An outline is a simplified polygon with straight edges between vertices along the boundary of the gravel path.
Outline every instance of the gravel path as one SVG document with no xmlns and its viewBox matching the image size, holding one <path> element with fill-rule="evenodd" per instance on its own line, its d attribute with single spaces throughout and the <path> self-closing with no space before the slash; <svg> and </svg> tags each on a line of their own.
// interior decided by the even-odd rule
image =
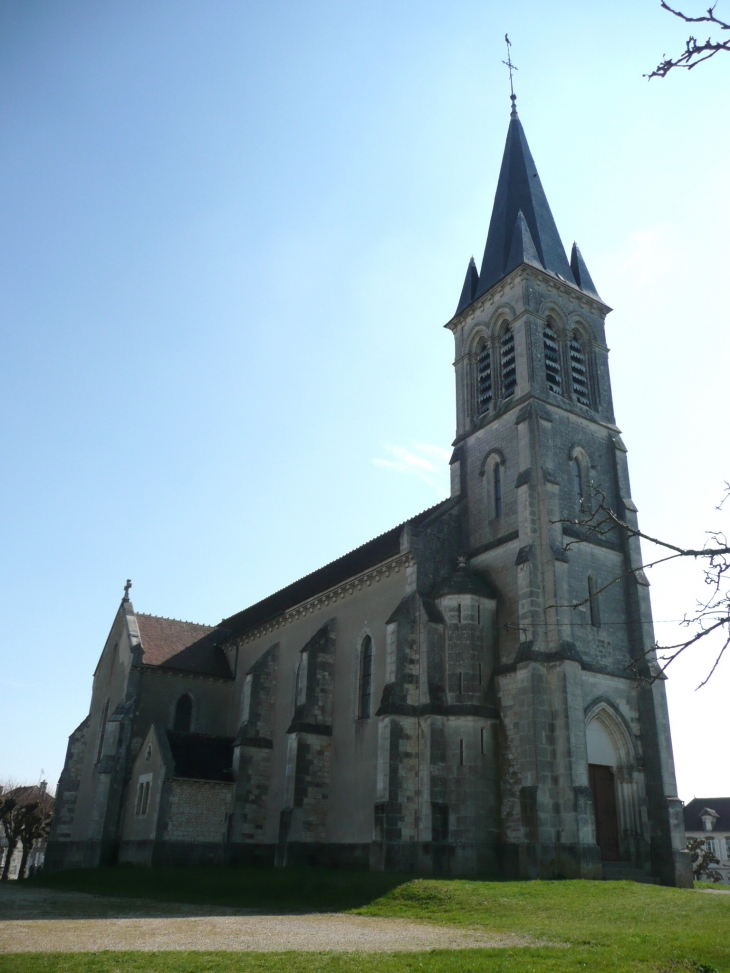
<svg viewBox="0 0 730 973">
<path fill-rule="evenodd" d="M 13 884 L 0 889 L 0 953 L 61 951 L 92 952 L 103 950 L 177 950 L 391 952 L 547 945 L 525 937 L 416 923 L 405 920 L 334 914 L 286 915 L 258 915 L 242 910 L 114 898 L 18 887 Z"/>
</svg>

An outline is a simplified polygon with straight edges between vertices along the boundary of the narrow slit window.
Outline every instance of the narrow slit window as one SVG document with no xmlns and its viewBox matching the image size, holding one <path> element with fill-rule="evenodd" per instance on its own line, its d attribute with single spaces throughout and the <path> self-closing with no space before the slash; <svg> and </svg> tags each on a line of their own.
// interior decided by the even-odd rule
<svg viewBox="0 0 730 973">
<path fill-rule="evenodd" d="M 482 755 L 483 755 L 485 751 L 484 746 L 484 730 L 483 726 L 480 730 L 480 751 Z"/>
<path fill-rule="evenodd" d="M 500 518 L 502 514 L 502 486 L 501 463 L 495 463 L 493 471 L 494 508 L 494 514 L 495 518 Z"/>
<path fill-rule="evenodd" d="M 595 577 L 591 574 L 588 578 L 589 605 L 590 613 L 590 622 L 593 627 L 600 627 L 600 610 Z"/>
<path fill-rule="evenodd" d="M 493 399 L 492 382 L 491 353 L 485 342 L 479 350 L 477 358 L 477 391 L 478 405 L 477 412 L 479 416 L 489 411 Z"/>
<path fill-rule="evenodd" d="M 543 336 L 546 380 L 549 390 L 560 395 L 562 391 L 562 376 L 560 360 L 560 351 L 556 334 L 549 323 L 544 329 Z"/>
<path fill-rule="evenodd" d="M 135 815 L 138 816 L 141 814 L 142 801 L 143 797 L 144 786 L 143 782 L 138 784 L 136 803 L 135 808 Z"/>
<path fill-rule="evenodd" d="M 461 603 L 458 603 L 458 623 L 461 624 L 462 620 L 462 607 Z"/>
<path fill-rule="evenodd" d="M 371 709 L 372 665 L 373 646 L 371 636 L 366 636 L 362 644 L 361 653 L 360 676 L 359 713 L 360 719 L 366 719 L 370 717 Z"/>
<path fill-rule="evenodd" d="M 98 762 L 101 758 L 105 736 L 109 705 L 109 699 L 107 699 L 104 705 L 101 717 L 100 724 L 99 740 L 98 745 L 96 761 Z"/>
<path fill-rule="evenodd" d="M 590 398 L 586 355 L 576 333 L 571 337 L 570 348 L 571 376 L 574 397 L 576 401 L 583 405 L 590 407 Z"/>
<path fill-rule="evenodd" d="M 478 684 L 482 686 L 482 665 L 480 662 L 478 665 Z"/>
<path fill-rule="evenodd" d="M 481 626 L 481 612 L 480 605 L 477 605 L 477 624 Z"/>
<path fill-rule="evenodd" d="M 463 739 L 460 739 L 459 744 L 459 762 L 460 766 L 464 766 L 464 743 Z"/>
<path fill-rule="evenodd" d="M 504 333 L 501 340 L 502 395 L 505 399 L 514 395 L 516 390 L 516 369 L 514 335 L 512 328 L 508 327 Z"/>
</svg>

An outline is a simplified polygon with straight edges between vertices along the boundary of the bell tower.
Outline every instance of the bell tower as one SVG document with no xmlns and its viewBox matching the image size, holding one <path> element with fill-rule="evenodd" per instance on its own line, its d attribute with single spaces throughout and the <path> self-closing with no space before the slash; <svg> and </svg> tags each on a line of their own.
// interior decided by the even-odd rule
<svg viewBox="0 0 730 973">
<path fill-rule="evenodd" d="M 497 618 L 498 660 L 495 672 L 501 728 L 501 838 L 504 870 L 508 875 L 530 877 L 654 876 L 665 884 L 691 885 L 692 879 L 675 779 L 664 685 L 652 658 L 654 641 L 648 583 L 641 570 L 638 543 L 617 534 L 593 537 L 582 527 L 597 488 L 620 516 L 635 524 L 636 508 L 631 499 L 626 452 L 613 413 L 605 329 L 609 308 L 598 293 L 576 244 L 567 258 L 517 112 L 513 106 L 482 264 L 470 260 L 456 313 L 447 325 L 455 339 L 457 428 L 451 465 L 453 497 L 459 497 L 469 569 L 483 576 L 499 590 Z"/>
</svg>

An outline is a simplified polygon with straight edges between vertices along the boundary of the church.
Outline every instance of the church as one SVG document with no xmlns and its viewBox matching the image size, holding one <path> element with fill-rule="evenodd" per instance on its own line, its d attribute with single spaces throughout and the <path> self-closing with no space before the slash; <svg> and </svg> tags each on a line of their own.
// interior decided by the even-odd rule
<svg viewBox="0 0 730 973">
<path fill-rule="evenodd" d="M 582 527 L 599 488 L 612 509 L 634 526 L 626 450 L 613 414 L 605 326 L 608 311 L 575 244 L 568 260 L 513 102 L 482 264 L 470 261 L 450 329 L 455 341 L 456 426 L 449 498 L 213 627 L 136 613 L 127 587 L 95 670 L 89 714 L 70 736 L 46 859 L 47 869 L 130 862 L 141 865 L 225 864 L 270 867 L 327 866 L 422 874 L 517 878 L 628 878 L 691 888 L 692 874 L 676 787 L 665 687 L 654 660 L 651 605 L 637 541 L 616 533 L 598 536 Z"/>
</svg>

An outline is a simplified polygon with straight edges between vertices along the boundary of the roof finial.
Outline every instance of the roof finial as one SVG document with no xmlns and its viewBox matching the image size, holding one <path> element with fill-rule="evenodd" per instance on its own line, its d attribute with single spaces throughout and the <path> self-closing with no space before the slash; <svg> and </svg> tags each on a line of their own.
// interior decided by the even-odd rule
<svg viewBox="0 0 730 973">
<path fill-rule="evenodd" d="M 516 97 L 513 86 L 513 72 L 519 69 L 511 62 L 510 49 L 512 45 L 507 34 L 505 34 L 505 41 L 507 45 L 507 60 L 502 62 L 509 68 L 510 87 L 511 93 L 510 97 L 512 102 L 510 117 L 514 118 L 518 117 L 516 106 Z"/>
<path fill-rule="evenodd" d="M 132 583 L 130 579 L 127 579 L 126 583 L 124 587 L 124 596 L 123 601 L 128 603 L 129 599 L 129 591 L 132 587 Z"/>
</svg>

